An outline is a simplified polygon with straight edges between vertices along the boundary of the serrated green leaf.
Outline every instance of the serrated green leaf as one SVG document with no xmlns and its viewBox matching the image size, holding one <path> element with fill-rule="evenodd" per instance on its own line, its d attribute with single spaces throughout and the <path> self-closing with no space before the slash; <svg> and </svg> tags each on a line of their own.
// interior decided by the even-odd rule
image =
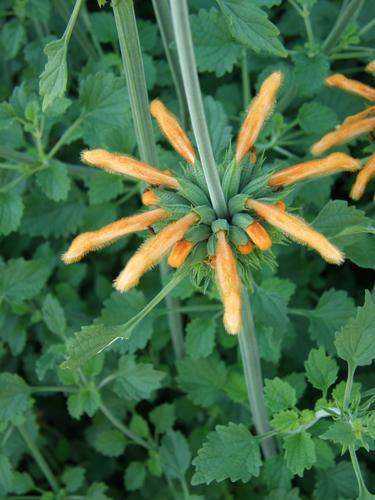
<svg viewBox="0 0 375 500">
<path fill-rule="evenodd" d="M 202 358 L 206 358 L 212 353 L 214 346 L 215 333 L 217 324 L 214 318 L 206 319 L 201 319 L 195 318 L 187 325 L 186 330 L 187 334 L 185 339 L 186 347 L 186 351 L 189 356 L 194 359 Z"/>
<path fill-rule="evenodd" d="M 310 57 L 304 53 L 297 53 L 292 56 L 292 58 L 295 64 L 295 80 L 298 86 L 301 96 L 309 97 L 317 93 L 324 85 L 324 80 L 328 75 L 330 66 L 327 57 L 321 52 Z"/>
<path fill-rule="evenodd" d="M 319 345 L 321 345 L 331 354 L 335 353 L 334 342 L 334 335 L 355 313 L 354 301 L 349 297 L 345 291 L 330 289 L 322 294 L 315 309 L 306 312 L 310 322 L 309 331 L 313 339 L 317 341 Z"/>
<path fill-rule="evenodd" d="M 241 54 L 241 48 L 231 35 L 226 24 L 225 19 L 219 12 L 213 9 L 209 11 L 202 9 L 197 14 L 190 16 L 194 43 L 194 47 L 199 71 L 204 72 L 214 72 L 219 77 L 232 70 L 233 66 L 238 62 Z"/>
<path fill-rule="evenodd" d="M 329 440 L 336 444 L 339 444 L 344 447 L 347 448 L 347 447 L 355 444 L 356 437 L 349 422 L 342 421 L 336 421 L 329 426 L 328 430 L 318 436 L 322 439 Z"/>
<path fill-rule="evenodd" d="M 141 489 L 144 483 L 146 476 L 146 469 L 143 463 L 139 462 L 131 462 L 127 468 L 124 477 L 125 486 L 128 491 L 136 491 Z"/>
<path fill-rule="evenodd" d="M 133 401 L 137 401 L 150 398 L 152 392 L 160 388 L 161 386 L 161 382 L 165 376 L 165 373 L 154 369 L 152 364 L 136 363 L 134 357 L 131 355 L 120 357 L 117 374 L 114 386 L 114 390 L 119 396 Z"/>
<path fill-rule="evenodd" d="M 220 395 L 226 380 L 226 372 L 225 365 L 221 362 L 211 359 L 206 359 L 196 360 L 186 359 L 177 362 L 177 381 L 179 385 L 195 403 L 206 407 L 214 403 Z"/>
<path fill-rule="evenodd" d="M 331 500 L 350 499 L 357 498 L 358 494 L 358 485 L 352 465 L 349 461 L 341 461 L 333 467 L 323 471 L 319 471 L 318 473 L 316 485 L 314 491 L 314 498 L 317 500 L 322 498 L 326 498 Z"/>
<path fill-rule="evenodd" d="M 47 57 L 47 62 L 44 71 L 40 76 L 39 87 L 40 94 L 43 98 L 42 110 L 45 111 L 52 105 L 56 98 L 63 97 L 66 89 L 68 73 L 67 68 L 67 42 L 64 36 L 62 38 L 48 43 L 45 47 L 44 51 Z"/>
<path fill-rule="evenodd" d="M 38 294 L 46 282 L 51 271 L 50 267 L 45 260 L 37 259 L 27 261 L 22 258 L 9 260 L 3 267 L 0 276 L 0 298 L 5 299 L 11 302 L 18 302 L 29 299 Z"/>
<path fill-rule="evenodd" d="M 79 420 L 81 416 L 86 413 L 88 416 L 92 417 L 96 412 L 99 407 L 100 401 L 101 400 L 99 392 L 95 386 L 94 383 L 90 382 L 84 386 L 80 387 L 77 393 L 70 395 L 67 402 L 69 412 L 72 417 Z"/>
<path fill-rule="evenodd" d="M 305 469 L 309 470 L 316 461 L 315 445 L 310 434 L 304 431 L 303 432 L 286 437 L 284 441 L 284 447 L 287 466 L 293 473 L 301 477 Z"/>
<path fill-rule="evenodd" d="M 339 356 L 350 364 L 352 367 L 370 365 L 375 358 L 375 304 L 370 293 L 366 290 L 365 297 L 365 301 L 363 306 L 358 308 L 356 317 L 349 320 L 346 324 L 336 336 L 335 344 Z"/>
<path fill-rule="evenodd" d="M 221 481 L 226 480 L 248 482 L 252 476 L 258 476 L 261 464 L 261 458 L 258 444 L 256 440 L 243 424 L 239 424 L 229 423 L 229 426 L 217 425 L 215 430 L 207 435 L 207 440 L 199 451 L 197 456 L 193 461 L 196 471 L 192 479 L 192 484 L 196 485 L 204 483 L 209 484 L 213 481 Z"/>
<path fill-rule="evenodd" d="M 266 378 L 264 391 L 265 395 L 266 404 L 268 408 L 272 413 L 276 413 L 286 409 L 291 408 L 296 404 L 296 391 L 291 385 L 277 377 L 276 376 L 273 380 L 267 379 Z"/>
<path fill-rule="evenodd" d="M 60 337 L 63 337 L 66 329 L 66 320 L 64 311 L 61 306 L 58 300 L 51 294 L 47 294 L 43 302 L 42 307 L 42 311 L 43 319 L 50 331 Z"/>
<path fill-rule="evenodd" d="M 306 103 L 302 105 L 298 112 L 297 118 L 300 126 L 307 134 L 318 134 L 322 135 L 327 132 L 333 130 L 338 121 L 334 111 L 328 107 L 322 104 L 315 102 L 311 103 Z"/>
<path fill-rule="evenodd" d="M 0 234 L 5 236 L 9 234 L 17 229 L 21 220 L 23 212 L 23 205 L 22 198 L 18 194 L 10 192 L 2 192 L 0 195 Z"/>
<path fill-rule="evenodd" d="M 0 419 L 12 421 L 14 419 L 24 414 L 31 407 L 32 403 L 30 396 L 31 391 L 29 387 L 23 379 L 17 375 L 5 372 L 0 374 Z"/>
<path fill-rule="evenodd" d="M 10 492 L 13 488 L 13 471 L 11 463 L 6 455 L 0 452 L 0 485 L 5 492 Z"/>
<path fill-rule="evenodd" d="M 149 416 L 151 421 L 155 426 L 157 432 L 163 433 L 172 428 L 174 424 L 175 420 L 175 408 L 173 404 L 165 403 L 156 407 L 150 412 Z"/>
<path fill-rule="evenodd" d="M 261 474 L 261 478 L 263 479 L 270 490 L 279 489 L 284 489 L 289 490 L 291 483 L 292 474 L 286 465 L 284 457 L 281 455 L 277 455 L 266 460 L 263 465 Z"/>
<path fill-rule="evenodd" d="M 66 486 L 66 490 L 71 493 L 77 491 L 82 485 L 84 481 L 85 475 L 85 468 L 78 466 L 64 468 L 62 476 L 62 480 Z"/>
<path fill-rule="evenodd" d="M 45 169 L 38 172 L 37 171 L 36 178 L 37 183 L 45 195 L 49 198 L 55 201 L 66 200 L 70 187 L 70 178 L 67 171 L 67 167 L 62 163 L 55 160 L 50 162 L 49 166 Z"/>
<path fill-rule="evenodd" d="M 120 176 L 110 175 L 105 172 L 95 172 L 88 180 L 88 185 L 89 189 L 88 193 L 89 199 L 91 204 L 97 204 L 109 201 L 117 197 L 123 190 L 123 180 Z"/>
<path fill-rule="evenodd" d="M 272 426 L 276 431 L 281 432 L 289 432 L 294 430 L 298 428 L 299 424 L 299 416 L 297 410 L 284 410 L 275 414 L 271 422 Z"/>
<path fill-rule="evenodd" d="M 220 156 L 223 151 L 229 144 L 232 128 L 229 124 L 227 115 L 221 102 L 217 101 L 210 96 L 205 96 L 203 100 L 206 118 L 211 140 L 213 152 L 216 160 L 220 161 Z"/>
<path fill-rule="evenodd" d="M 26 36 L 26 32 L 23 23 L 19 19 L 15 18 L 5 23 L 2 27 L 1 36 L 1 41 L 4 51 L 3 53 L 6 60 L 13 59 L 16 57 L 22 46 L 25 41 Z"/>
<path fill-rule="evenodd" d="M 160 460 L 162 469 L 167 476 L 173 479 L 183 479 L 191 461 L 191 454 L 188 443 L 182 433 L 178 431 L 169 430 L 163 438 L 161 442 L 160 453 Z"/>
<path fill-rule="evenodd" d="M 220 7 L 228 22 L 229 28 L 234 38 L 240 43 L 252 49 L 257 53 L 264 51 L 284 58 L 287 54 L 278 38 L 279 30 L 268 19 L 267 14 L 253 4 L 245 0 L 217 0 Z"/>
<path fill-rule="evenodd" d="M 126 447 L 126 439 L 122 433 L 117 430 L 108 430 L 100 433 L 97 437 L 95 441 L 95 448 L 101 453 L 106 456 L 111 457 L 117 457 L 121 456 L 124 452 Z"/>
<path fill-rule="evenodd" d="M 334 384 L 337 378 L 339 368 L 335 360 L 329 356 L 326 355 L 324 348 L 320 347 L 319 349 L 312 349 L 307 360 L 304 365 L 309 382 L 316 388 L 322 391 L 325 396 L 330 386 Z"/>
</svg>

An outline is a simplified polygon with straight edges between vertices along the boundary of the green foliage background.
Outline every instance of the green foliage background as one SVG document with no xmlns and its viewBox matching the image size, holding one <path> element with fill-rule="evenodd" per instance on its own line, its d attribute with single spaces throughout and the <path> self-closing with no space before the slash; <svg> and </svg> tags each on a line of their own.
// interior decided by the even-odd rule
<svg viewBox="0 0 375 500">
<path fill-rule="evenodd" d="M 314 499 L 367 498 L 359 492 L 347 447 L 357 447 L 360 467 L 369 491 L 375 491 L 374 457 L 375 419 L 371 404 L 374 392 L 375 324 L 374 283 L 375 256 L 373 182 L 360 203 L 347 202 L 354 175 L 344 174 L 303 183 L 286 198 L 302 215 L 346 252 L 347 262 L 339 268 L 327 265 L 317 254 L 293 243 L 275 248 L 279 269 L 265 268 L 254 273 L 254 289 L 251 297 L 265 378 L 266 401 L 281 453 L 265 462 L 253 431 L 237 340 L 224 332 L 221 322 L 222 307 L 215 289 L 203 296 L 186 277 L 172 293 L 181 303 L 185 335 L 185 358 L 176 361 L 172 347 L 164 302 L 143 319 L 127 341 L 115 341 L 107 350 L 76 368 L 61 368 L 73 335 L 90 327 L 100 336 L 132 319 L 162 288 L 158 268 L 147 274 L 137 289 L 122 295 L 113 291 L 112 281 L 142 240 L 135 235 L 66 268 L 59 259 L 76 233 L 96 229 L 140 208 L 141 185 L 79 164 L 79 152 L 86 147 L 101 147 L 138 156 L 112 9 L 92 1 L 83 6 L 74 29 L 62 37 L 75 2 L 55 0 L 0 0 L 1 47 L 0 114 L 0 371 L 0 497 L 5 498 L 80 499 L 161 498 L 219 499 L 223 498 Z M 264 77 L 277 68 L 285 72 L 285 81 L 275 112 L 263 131 L 257 148 L 268 166 L 284 167 L 309 158 L 308 147 L 345 117 L 365 108 L 362 99 L 324 86 L 324 77 L 335 71 L 373 85 L 374 79 L 363 68 L 375 55 L 375 2 L 365 0 L 329 52 L 323 48 L 343 5 L 354 1 L 315 0 L 190 0 L 191 23 L 206 112 L 215 152 L 218 159 L 237 134 L 247 104 L 248 92 L 254 95 Z M 178 102 L 150 1 L 135 4 L 149 96 L 160 98 L 178 115 Z M 309 425 L 324 407 L 345 407 L 344 393 L 348 367 L 355 375 L 350 407 L 356 419 L 320 417 L 313 427 Z M 173 170 L 180 160 L 155 128 L 160 168 Z M 365 138 L 339 149 L 362 159 L 374 151 L 374 145 Z"/>
</svg>

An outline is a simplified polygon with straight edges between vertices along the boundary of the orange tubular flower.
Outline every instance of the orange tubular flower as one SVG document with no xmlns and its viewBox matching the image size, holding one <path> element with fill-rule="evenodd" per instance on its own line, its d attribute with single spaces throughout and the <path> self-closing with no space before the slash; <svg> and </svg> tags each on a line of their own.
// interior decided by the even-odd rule
<svg viewBox="0 0 375 500">
<path fill-rule="evenodd" d="M 128 290 L 137 285 L 141 276 L 159 262 L 163 257 L 174 245 L 178 241 L 182 239 L 187 231 L 194 223 L 198 221 L 198 216 L 193 212 L 186 215 L 177 221 L 166 226 L 155 236 L 148 239 L 130 259 L 124 269 L 115 280 L 115 288 L 121 292 Z"/>
<path fill-rule="evenodd" d="M 283 76 L 280 71 L 276 71 L 269 76 L 262 84 L 258 95 L 252 100 L 246 117 L 241 128 L 237 141 L 235 157 L 237 163 L 240 163 L 241 161 L 254 145 L 266 120 L 272 111 L 275 104 L 277 94 L 283 82 Z"/>
<path fill-rule="evenodd" d="M 257 222 L 253 222 L 246 228 L 246 232 L 255 245 L 261 250 L 264 251 L 268 250 L 272 245 L 272 241 L 269 235 L 262 225 Z"/>
<path fill-rule="evenodd" d="M 184 239 L 177 242 L 173 248 L 168 258 L 168 263 L 171 267 L 175 268 L 179 268 L 183 264 L 193 248 L 193 243 L 190 241 Z"/>
<path fill-rule="evenodd" d="M 345 143 L 350 140 L 357 137 L 362 134 L 371 132 L 375 127 L 375 118 L 369 118 L 338 127 L 335 131 L 327 134 L 311 147 L 311 152 L 315 155 L 319 155 L 331 148 Z"/>
<path fill-rule="evenodd" d="M 334 153 L 322 159 L 309 161 L 297 164 L 282 170 L 274 174 L 270 179 L 268 184 L 272 187 L 283 187 L 303 180 L 334 173 L 341 170 L 353 172 L 360 168 L 360 161 L 356 160 L 349 156 L 343 153 Z"/>
<path fill-rule="evenodd" d="M 368 100 L 375 103 L 375 89 L 356 80 L 350 79 L 341 74 L 335 74 L 328 77 L 325 81 L 328 86 L 336 87 L 353 94 L 359 95 Z"/>
<path fill-rule="evenodd" d="M 217 239 L 216 256 L 216 279 L 218 287 L 224 306 L 224 325 L 228 333 L 233 334 L 238 334 L 241 329 L 241 284 L 237 269 L 236 262 L 230 245 L 228 242 L 224 231 L 219 231 L 216 235 Z"/>
<path fill-rule="evenodd" d="M 367 185 L 374 176 L 375 178 L 375 153 L 373 153 L 369 160 L 363 169 L 359 173 L 353 186 L 350 193 L 350 197 L 354 200 L 359 200 L 362 196 Z"/>
<path fill-rule="evenodd" d="M 249 198 L 246 204 L 248 208 L 255 211 L 259 216 L 263 218 L 269 223 L 283 232 L 288 236 L 300 243 L 305 244 L 316 250 L 326 261 L 335 264 L 341 264 L 344 260 L 344 254 L 325 237 L 320 233 L 312 228 L 303 220 L 291 214 L 282 212 L 275 207 Z"/>
<path fill-rule="evenodd" d="M 367 72 L 374 73 L 375 71 L 375 60 L 368 63 L 368 64 L 365 69 Z"/>
<path fill-rule="evenodd" d="M 275 207 L 284 212 L 286 211 L 286 206 L 285 202 L 281 201 L 279 201 L 275 203 Z"/>
<path fill-rule="evenodd" d="M 142 195 L 142 201 L 143 205 L 148 206 L 156 206 L 159 200 L 157 196 L 155 194 L 148 190 L 146 190 Z"/>
<path fill-rule="evenodd" d="M 156 99 L 157 100 L 152 101 L 150 107 L 151 114 L 155 117 L 162 131 L 178 154 L 184 158 L 189 164 L 194 164 L 196 156 L 196 153 L 194 147 L 185 132 L 182 128 L 177 119 L 164 105 L 161 101 Z"/>
<path fill-rule="evenodd" d="M 366 118 L 370 115 L 374 115 L 375 113 L 375 106 L 370 106 L 370 107 L 361 112 L 358 113 L 354 115 L 349 116 L 344 120 L 342 124 L 343 126 L 360 121 Z"/>
<path fill-rule="evenodd" d="M 82 152 L 81 157 L 82 161 L 90 165 L 101 168 L 111 173 L 114 173 L 132 177 L 145 182 L 151 185 L 156 185 L 165 186 L 176 190 L 180 187 L 178 182 L 173 176 L 165 174 L 156 168 L 128 156 L 112 153 L 102 149 L 95 149 L 93 150 L 87 150 Z"/>
<path fill-rule="evenodd" d="M 247 255 L 251 253 L 253 250 L 253 246 L 250 240 L 245 244 L 236 246 L 238 250 L 242 255 Z"/>
<path fill-rule="evenodd" d="M 62 259 L 66 265 L 80 261 L 89 252 L 101 249 L 117 241 L 125 235 L 144 230 L 153 225 L 167 218 L 169 213 L 162 209 L 158 209 L 121 219 L 96 231 L 82 233 L 74 239 L 66 253 L 63 254 Z"/>
</svg>

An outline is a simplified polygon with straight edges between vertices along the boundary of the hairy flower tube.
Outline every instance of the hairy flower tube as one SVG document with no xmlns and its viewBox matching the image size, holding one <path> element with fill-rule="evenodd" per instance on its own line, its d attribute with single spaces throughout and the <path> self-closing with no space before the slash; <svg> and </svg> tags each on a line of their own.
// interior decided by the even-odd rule
<svg viewBox="0 0 375 500">
<path fill-rule="evenodd" d="M 319 155 L 336 146 L 344 144 L 366 133 L 369 134 L 375 130 L 375 104 L 360 112 L 347 117 L 335 130 L 327 134 L 311 147 L 311 152 L 315 155 Z M 335 74 L 328 77 L 325 82 L 328 86 L 335 87 L 350 93 L 358 95 L 371 102 L 375 102 L 375 88 L 364 84 L 356 80 L 350 79 L 340 74 Z M 358 200 L 362 197 L 367 185 L 375 175 L 375 162 L 373 154 L 358 174 L 350 193 L 351 199 Z M 371 72 L 375 72 L 375 61 L 373 61 L 366 66 L 366 71 Z"/>
<path fill-rule="evenodd" d="M 262 84 L 259 93 L 252 101 L 238 137 L 234 155 L 230 147 L 217 167 L 229 214 L 224 218 L 218 218 L 212 206 L 202 166 L 193 144 L 170 111 L 158 100 L 151 102 L 151 110 L 166 138 L 185 161 L 175 168 L 172 173 L 162 171 L 128 156 L 108 152 L 101 149 L 82 152 L 83 162 L 113 173 L 133 178 L 148 183 L 142 197 L 145 210 L 136 215 L 123 218 L 96 231 L 84 233 L 76 237 L 62 258 L 68 264 L 78 261 L 90 252 L 104 247 L 131 233 L 152 229 L 153 235 L 147 238 L 131 258 L 114 282 L 115 288 L 122 293 L 137 285 L 143 275 L 166 256 L 170 266 L 176 269 L 187 266 L 195 284 L 204 289 L 215 283 L 224 306 L 224 325 L 229 334 L 237 334 L 241 329 L 241 283 L 251 287 L 251 269 L 276 263 L 272 248 L 286 237 L 315 249 L 328 263 L 341 264 L 345 256 L 334 244 L 299 217 L 290 214 L 283 199 L 283 188 L 304 180 L 334 173 L 341 170 L 352 171 L 359 168 L 359 162 L 344 153 L 334 153 L 322 159 L 297 164 L 276 172 L 264 170 L 260 161 L 253 164 L 249 160 L 254 150 L 255 142 L 275 104 L 277 93 L 284 79 L 279 71 L 268 76 Z"/>
</svg>

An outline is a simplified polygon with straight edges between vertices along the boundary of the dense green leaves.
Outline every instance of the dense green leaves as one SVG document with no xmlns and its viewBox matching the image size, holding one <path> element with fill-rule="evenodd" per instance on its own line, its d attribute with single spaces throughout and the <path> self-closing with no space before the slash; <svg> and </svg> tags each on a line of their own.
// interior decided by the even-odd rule
<svg viewBox="0 0 375 500">
<path fill-rule="evenodd" d="M 258 476 L 261 463 L 259 447 L 257 442 L 244 425 L 240 424 L 229 423 L 227 426 L 218 425 L 214 431 L 208 434 L 207 439 L 203 446 L 198 452 L 198 456 L 193 460 L 196 470 L 192 480 L 193 484 L 199 484 L 204 483 L 209 484 L 213 481 L 222 481 L 228 478 L 232 481 L 242 480 L 243 482 L 247 481 L 253 476 Z"/>
</svg>

